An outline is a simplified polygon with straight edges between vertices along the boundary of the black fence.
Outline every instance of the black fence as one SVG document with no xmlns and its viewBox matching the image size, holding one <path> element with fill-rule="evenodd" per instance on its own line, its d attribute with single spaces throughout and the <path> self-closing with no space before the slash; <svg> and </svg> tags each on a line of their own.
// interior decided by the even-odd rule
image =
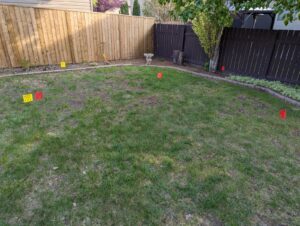
<svg viewBox="0 0 300 226">
<path fill-rule="evenodd" d="M 193 31 L 191 25 L 185 25 L 163 24 L 155 24 L 155 41 L 154 45 L 155 55 L 161 57 L 168 59 L 171 59 L 173 54 L 173 50 L 179 50 L 184 52 L 184 62 L 192 64 L 201 65 L 203 66 L 209 60 L 202 47 L 197 37 Z"/>
<path fill-rule="evenodd" d="M 295 31 L 289 30 L 285 31 L 281 30 L 277 31 L 273 30 L 239 29 L 229 28 L 224 30 L 220 48 L 219 68 L 224 65 L 225 73 L 244 75 L 262 79 L 275 80 L 288 83 L 300 84 L 300 31 Z"/>
<path fill-rule="evenodd" d="M 273 80 L 295 84 L 300 84 L 300 31 L 294 31 L 246 29 L 226 28 L 223 34 L 220 47 L 220 55 L 218 65 L 220 69 L 223 65 L 224 73 L 229 74 L 233 74 L 249 76 L 262 79 Z M 193 31 L 190 25 L 155 24 L 155 55 L 163 58 L 172 59 L 173 50 L 180 50 L 184 52 L 184 62 L 193 64 L 202 65 L 209 61 L 197 37 Z"/>
</svg>

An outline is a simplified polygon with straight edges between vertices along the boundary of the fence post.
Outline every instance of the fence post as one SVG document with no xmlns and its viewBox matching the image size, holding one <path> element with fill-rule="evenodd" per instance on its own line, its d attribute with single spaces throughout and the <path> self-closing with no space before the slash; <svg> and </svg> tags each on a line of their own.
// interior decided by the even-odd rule
<svg viewBox="0 0 300 226">
<path fill-rule="evenodd" d="M 274 39 L 272 41 L 272 50 L 268 61 L 268 65 L 266 70 L 264 74 L 264 78 L 267 78 L 268 73 L 270 69 L 271 63 L 274 55 L 276 43 L 277 41 L 279 32 L 276 30 L 277 31 L 273 31 L 275 32 Z"/>
<path fill-rule="evenodd" d="M 184 45 L 185 39 L 186 25 L 183 25 L 183 30 L 181 35 L 183 36 L 181 38 L 182 42 L 180 51 L 184 51 Z"/>
<path fill-rule="evenodd" d="M 66 10 L 65 12 L 65 17 L 67 26 L 67 30 L 69 42 L 70 53 L 72 61 L 72 63 L 76 63 L 74 52 L 74 48 L 72 36 L 73 35 L 71 29 L 71 20 L 70 22 L 71 18 L 70 18 L 68 13 Z"/>
</svg>

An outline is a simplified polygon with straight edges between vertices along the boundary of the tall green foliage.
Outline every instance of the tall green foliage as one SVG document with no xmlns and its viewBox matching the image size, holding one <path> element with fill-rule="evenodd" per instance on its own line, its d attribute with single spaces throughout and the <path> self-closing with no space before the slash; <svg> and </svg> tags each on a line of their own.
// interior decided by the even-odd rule
<svg viewBox="0 0 300 226">
<path fill-rule="evenodd" d="M 121 4 L 120 11 L 119 13 L 122 14 L 129 15 L 129 9 L 128 4 L 126 1 L 122 6 Z"/>
<path fill-rule="evenodd" d="M 170 2 L 163 5 L 159 4 L 158 0 L 145 0 L 143 5 L 143 9 L 142 11 L 144 16 L 155 17 L 157 21 L 163 22 L 164 21 L 168 21 L 179 20 L 178 16 L 175 15 L 173 10 L 174 8 L 174 4 Z"/>
<path fill-rule="evenodd" d="M 210 65 L 210 70 L 215 70 L 217 64 L 219 52 L 218 48 L 220 41 L 222 33 L 224 27 L 230 26 L 232 22 L 232 18 L 228 12 L 229 10 L 225 4 L 225 0 L 203 0 L 202 5 L 199 9 L 197 13 L 192 21 L 193 25 L 193 29 L 198 37 L 206 53 L 211 60 Z"/>
<path fill-rule="evenodd" d="M 222 29 L 222 28 L 219 27 L 214 25 L 213 23 L 205 13 L 199 13 L 193 21 L 193 29 L 196 34 L 198 37 L 205 52 L 211 60 L 214 57 L 215 47 L 218 43 L 219 32 L 220 33 Z"/>
<path fill-rule="evenodd" d="M 136 16 L 140 16 L 140 5 L 138 1 L 139 0 L 134 0 L 133 9 L 132 15 Z"/>
<path fill-rule="evenodd" d="M 300 20 L 300 0 L 231 0 L 229 1 L 224 1 L 224 4 L 229 7 L 236 10 L 236 11 L 241 10 L 247 10 L 255 8 L 271 8 L 275 10 L 275 12 L 280 14 L 286 12 L 284 16 L 285 23 L 287 24 L 298 18 Z M 217 6 L 219 1 L 218 0 L 214 1 L 204 0 L 159 0 L 160 4 L 164 4 L 168 2 L 173 2 L 175 5 L 175 9 L 179 16 L 185 21 L 192 20 L 195 18 L 199 11 L 203 10 L 204 8 Z M 217 18 L 221 15 L 215 14 L 216 18 Z"/>
</svg>

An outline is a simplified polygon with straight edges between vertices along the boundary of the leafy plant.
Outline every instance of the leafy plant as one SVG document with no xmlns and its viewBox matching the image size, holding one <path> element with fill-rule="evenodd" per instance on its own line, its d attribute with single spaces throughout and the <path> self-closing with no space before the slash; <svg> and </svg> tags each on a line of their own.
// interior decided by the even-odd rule
<svg viewBox="0 0 300 226">
<path fill-rule="evenodd" d="M 240 76 L 230 76 L 229 79 L 255 85 L 269 88 L 273 90 L 282 94 L 283 95 L 300 101 L 300 88 L 296 86 L 290 86 L 280 83 L 282 82 L 276 81 L 270 81 L 258 79 L 250 78 L 252 77 Z"/>
<path fill-rule="evenodd" d="M 205 52 L 209 57 L 210 61 L 209 70 L 216 70 L 219 53 L 219 45 L 224 27 L 231 26 L 232 21 L 232 17 L 230 16 L 228 7 L 224 4 L 224 0 L 215 0 L 213 5 L 212 0 L 202 1 L 202 5 L 199 9 L 199 12 L 192 21 L 193 25 L 193 29 L 200 41 L 203 47 Z"/>
<path fill-rule="evenodd" d="M 143 10 L 143 15 L 151 17 L 155 17 L 157 21 L 161 21 L 162 22 L 166 21 L 179 20 L 178 16 L 176 14 L 172 13 L 174 8 L 174 4 L 170 2 L 163 5 L 159 4 L 158 0 L 145 0 Z"/>
<path fill-rule="evenodd" d="M 125 3 L 121 5 L 120 10 L 119 14 L 120 12 L 120 14 L 129 15 L 129 7 L 127 2 L 125 2 Z"/>
<path fill-rule="evenodd" d="M 140 16 L 140 5 L 138 1 L 139 0 L 134 0 L 133 6 L 133 10 L 132 15 L 139 16 Z"/>
</svg>

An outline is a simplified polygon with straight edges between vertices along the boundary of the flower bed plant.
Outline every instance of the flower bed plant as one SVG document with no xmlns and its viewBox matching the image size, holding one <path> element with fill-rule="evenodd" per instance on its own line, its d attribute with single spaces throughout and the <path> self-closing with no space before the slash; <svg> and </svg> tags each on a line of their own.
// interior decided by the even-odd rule
<svg viewBox="0 0 300 226">
<path fill-rule="evenodd" d="M 257 79 L 245 76 L 233 76 L 233 75 L 229 77 L 229 79 L 237 81 L 264 87 L 269 88 L 273 90 L 278 92 L 283 95 L 299 101 L 300 101 L 300 87 L 298 86 L 292 86 L 286 85 L 278 81 L 270 81 L 259 79 Z"/>
</svg>

